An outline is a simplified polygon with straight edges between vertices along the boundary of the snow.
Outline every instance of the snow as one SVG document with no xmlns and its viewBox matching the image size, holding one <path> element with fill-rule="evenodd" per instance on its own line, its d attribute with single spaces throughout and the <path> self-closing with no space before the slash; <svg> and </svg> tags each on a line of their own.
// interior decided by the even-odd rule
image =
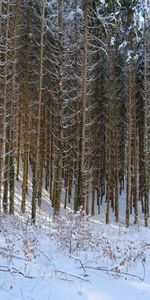
<svg viewBox="0 0 150 300">
<path fill-rule="evenodd" d="M 131 225 L 127 230 L 123 221 L 124 217 L 120 216 L 121 222 L 117 225 L 113 219 L 111 225 L 104 225 L 104 215 L 91 217 L 81 216 L 80 212 L 74 216 L 71 209 L 61 209 L 61 218 L 53 220 L 53 212 L 47 191 L 43 189 L 43 199 L 42 208 L 37 210 L 37 224 L 31 227 L 29 215 L 31 207 L 31 183 L 29 180 L 29 186 L 27 202 L 27 212 L 24 216 L 20 214 L 21 185 L 21 175 L 20 180 L 16 186 L 16 206 L 18 210 L 16 216 L 1 216 L 0 223 L 0 299 L 7 300 L 20 300 L 27 299 L 46 300 L 50 299 L 55 300 L 121 300 L 150 300 L 150 228 L 145 228 L 141 222 L 137 225 Z M 123 193 L 121 202 L 125 199 Z"/>
<path fill-rule="evenodd" d="M 120 1 L 119 0 L 116 1 L 118 5 L 119 6 L 121 7 Z"/>
<path fill-rule="evenodd" d="M 119 45 L 119 50 L 125 48 L 127 45 L 128 44 L 127 41 L 125 41 Z"/>
<path fill-rule="evenodd" d="M 77 5 L 76 11 L 78 15 L 83 16 L 83 10 L 78 6 Z"/>
<path fill-rule="evenodd" d="M 111 43 L 110 43 L 113 47 L 115 44 L 115 37 L 111 37 Z"/>
<path fill-rule="evenodd" d="M 133 51 L 129 50 L 128 49 L 126 62 L 129 63 L 131 61 L 133 53 Z"/>
<path fill-rule="evenodd" d="M 105 4 L 105 0 L 100 0 L 100 4 L 101 2 L 104 6 Z"/>
<path fill-rule="evenodd" d="M 69 240 L 64 241 L 65 236 L 69 236 L 69 230 L 72 231 L 73 227 L 71 224 L 70 216 L 67 216 L 58 222 L 49 224 L 49 226 L 38 224 L 35 226 L 31 226 L 15 217 L 9 217 L 1 219 L 0 252 L 0 270 L 10 267 L 10 272 L 0 272 L 0 293 L 1 299 L 7 300 L 22 299 L 58 299 L 69 300 L 67 299 L 96 300 L 103 300 L 107 299 L 114 300 L 122 299 L 145 300 L 150 298 L 150 234 L 149 229 L 142 228 L 132 228 L 127 230 L 123 227 L 121 228 L 109 225 L 99 224 L 85 220 L 79 221 L 78 216 L 74 222 L 81 223 L 80 228 L 88 243 L 85 248 L 83 244 L 79 249 L 72 248 L 73 253 L 69 253 Z M 78 234 L 75 238 L 72 234 L 72 240 L 76 243 L 80 241 L 80 231 L 77 230 Z M 14 268 L 20 271 L 24 276 L 12 273 Z M 92 244 L 88 241 L 87 232 L 89 234 Z M 127 275 L 121 275 L 121 272 L 127 272 Z M 64 232 L 62 241 L 62 227 Z M 138 276 L 134 278 L 130 274 Z M 66 223 L 66 228 L 62 225 Z M 24 278 L 29 276 L 34 278 Z M 144 267 L 145 269 L 145 278 L 144 275 Z"/>
</svg>

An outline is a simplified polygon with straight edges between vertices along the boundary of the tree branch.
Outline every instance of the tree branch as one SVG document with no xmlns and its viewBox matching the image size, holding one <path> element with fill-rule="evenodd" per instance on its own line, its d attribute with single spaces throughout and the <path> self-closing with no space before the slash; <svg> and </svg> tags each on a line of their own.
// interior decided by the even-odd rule
<svg viewBox="0 0 150 300">
<path fill-rule="evenodd" d="M 0 266 L 0 272 L 9 272 L 14 274 L 18 274 L 26 278 L 30 279 L 34 279 L 37 277 L 25 275 L 24 273 L 13 267 L 10 268 L 6 266 Z"/>
</svg>

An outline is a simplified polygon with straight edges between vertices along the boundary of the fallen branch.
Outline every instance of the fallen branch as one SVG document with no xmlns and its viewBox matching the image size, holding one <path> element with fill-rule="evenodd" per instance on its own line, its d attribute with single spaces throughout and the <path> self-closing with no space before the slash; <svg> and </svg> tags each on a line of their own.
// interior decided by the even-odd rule
<svg viewBox="0 0 150 300">
<path fill-rule="evenodd" d="M 0 271 L 3 272 L 7 272 L 15 274 L 18 274 L 26 278 L 30 279 L 34 279 L 37 278 L 32 276 L 26 275 L 24 273 L 13 267 L 10 268 L 6 266 L 0 266 Z"/>
<path fill-rule="evenodd" d="M 121 275 L 122 275 L 135 278 L 140 280 L 141 281 L 145 280 L 144 279 L 137 275 L 131 273 L 123 272 L 116 268 L 114 269 L 109 269 L 106 267 L 98 267 L 86 266 L 85 268 L 91 269 L 99 271 L 103 271 L 114 274 Z"/>
<path fill-rule="evenodd" d="M 63 274 L 69 276 L 76 278 L 81 280 L 90 282 L 90 280 L 86 278 L 79 275 L 74 274 L 70 273 L 60 270 L 55 269 L 54 272 L 57 273 Z"/>
<path fill-rule="evenodd" d="M 24 277 L 24 278 L 31 279 L 36 279 L 36 277 L 34 276 L 30 276 L 25 274 L 17 269 L 13 267 L 9 268 L 8 266 L 0 266 L 0 272 L 8 272 L 12 274 L 18 274 Z M 56 275 L 56 273 L 58 273 L 72 277 L 82 280 L 90 282 L 89 280 L 81 276 L 74 274 L 69 273 L 64 271 L 55 269 L 54 271 Z"/>
</svg>

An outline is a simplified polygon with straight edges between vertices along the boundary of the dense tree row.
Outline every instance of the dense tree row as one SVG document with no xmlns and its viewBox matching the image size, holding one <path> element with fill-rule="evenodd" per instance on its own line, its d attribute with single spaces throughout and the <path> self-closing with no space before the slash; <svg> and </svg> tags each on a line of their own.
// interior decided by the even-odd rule
<svg viewBox="0 0 150 300">
<path fill-rule="evenodd" d="M 105 208 L 106 214 L 106 223 L 110 222 L 110 210 L 114 212 L 115 218 L 118 223 L 120 209 L 125 210 L 125 219 L 127 228 L 130 222 L 130 215 L 134 215 L 134 222 L 138 224 L 138 213 L 142 211 L 146 227 L 148 225 L 149 211 L 150 165 L 150 9 L 150 0 L 136 0 L 132 1 L 118 0 L 100 1 L 84 0 L 58 1 L 46 0 L 2 0 L 0 4 L 0 198 L 1 212 L 13 214 L 15 210 L 15 190 L 16 182 L 22 174 L 22 199 L 19 207 L 23 214 L 26 210 L 26 202 L 29 177 L 32 178 L 32 206 L 31 217 L 33 224 L 36 219 L 36 207 L 42 204 L 42 188 L 48 189 L 55 215 L 59 215 L 61 200 L 65 207 L 70 204 L 76 212 L 82 206 L 88 214 L 101 213 Z M 123 190 L 127 198 L 120 201 Z M 62 200 L 62 190 L 65 190 L 65 196 Z"/>
</svg>

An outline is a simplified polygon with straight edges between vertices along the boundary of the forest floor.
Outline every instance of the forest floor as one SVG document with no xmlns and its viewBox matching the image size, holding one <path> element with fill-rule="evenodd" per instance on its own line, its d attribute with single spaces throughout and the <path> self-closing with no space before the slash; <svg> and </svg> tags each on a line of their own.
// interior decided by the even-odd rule
<svg viewBox="0 0 150 300">
<path fill-rule="evenodd" d="M 20 204 L 21 192 L 20 181 L 16 187 L 16 217 L 1 216 L 0 223 L 0 299 L 5 300 L 21 300 L 25 299 L 32 300 L 106 300 L 150 300 L 150 227 L 145 229 L 142 223 L 142 218 L 138 225 L 132 225 L 126 230 L 123 220 L 117 225 L 114 221 L 109 225 L 104 225 L 104 214 L 90 218 L 80 216 L 80 214 L 73 215 L 71 210 L 61 210 L 61 218 L 53 220 L 53 214 L 47 192 L 43 190 L 43 201 L 41 209 L 37 208 L 37 225 L 30 225 L 29 211 L 31 208 L 31 188 L 29 185 L 27 204 L 27 212 L 24 216 L 20 214 Z"/>
</svg>

